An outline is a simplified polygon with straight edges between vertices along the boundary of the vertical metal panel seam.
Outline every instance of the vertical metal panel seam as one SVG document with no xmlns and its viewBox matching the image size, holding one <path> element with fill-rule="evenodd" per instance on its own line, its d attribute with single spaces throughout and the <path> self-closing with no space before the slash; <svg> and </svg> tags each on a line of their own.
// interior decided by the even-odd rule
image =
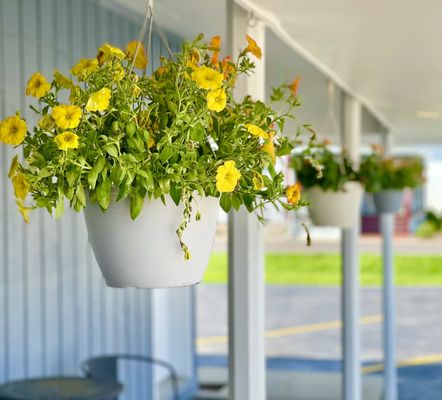
<svg viewBox="0 0 442 400">
<path fill-rule="evenodd" d="M 23 364 L 25 377 L 29 376 L 29 308 L 29 276 L 28 253 L 28 233 L 25 225 L 21 224 L 21 232 L 23 243 L 22 249 L 23 255 L 22 263 L 23 283 L 22 281 L 23 289 Z M 26 106 L 23 94 L 25 92 L 24 73 L 25 75 L 24 66 L 25 59 L 24 42 L 24 25 L 23 21 L 24 15 L 23 0 L 18 0 L 18 20 L 17 20 L 19 35 L 19 73 L 20 77 L 19 84 L 19 89 L 22 94 L 20 97 L 20 107 L 23 112 Z"/>
<path fill-rule="evenodd" d="M 42 341 L 41 345 L 42 349 L 41 357 L 42 369 L 44 376 L 47 372 L 47 347 L 46 324 L 47 323 L 46 316 L 46 257 L 45 250 L 46 246 L 45 241 L 45 223 L 44 225 L 45 217 L 45 210 L 42 209 L 38 210 L 39 216 L 39 240 L 40 256 L 39 260 L 40 268 L 40 304 L 41 322 L 41 335 Z M 42 70 L 42 60 L 41 56 L 43 44 L 42 41 L 42 23 L 41 4 L 41 0 L 36 0 L 36 31 L 38 51 L 37 52 L 37 66 L 38 70 Z"/>
<path fill-rule="evenodd" d="M 73 317 L 72 315 L 74 335 L 73 336 L 73 354 L 76 355 L 79 353 L 79 315 L 77 310 L 79 301 L 78 284 L 79 278 L 78 259 L 77 250 L 78 246 L 77 223 L 77 216 L 75 213 L 71 213 L 72 224 L 71 228 L 72 242 L 72 283 L 72 307 Z M 68 1 L 66 9 L 68 25 L 67 27 L 68 37 L 68 47 L 73 50 L 73 21 L 72 17 L 73 13 L 73 3 L 77 8 L 80 3 L 76 2 Z M 74 61 L 72 51 L 68 52 L 69 62 L 72 65 Z"/>
<path fill-rule="evenodd" d="M 10 321 L 9 305 L 9 239 L 8 235 L 4 235 L 4 244 L 3 265 L 4 269 L 3 273 L 4 295 L 4 343 L 5 347 L 4 362 L 4 375 L 6 381 L 9 377 L 10 350 L 9 319 Z M 6 80 L 4 60 L 5 60 L 4 42 L 5 38 L 4 24 L 3 19 L 0 28 L 0 63 L 2 63 L 2 74 L 1 78 L 3 87 L 4 89 Z M 8 187 L 6 184 L 2 186 L 6 189 L 2 190 L 3 206 L 2 212 L 3 214 L 3 232 L 7 232 L 9 224 L 7 201 L 9 193 Z M 3 171 L 7 171 L 7 151 L 4 145 L 1 150 Z M 1 110 L 3 115 L 6 113 L 6 91 L 3 89 L 3 109 Z M 0 0 L 0 15 L 2 19 L 6 17 L 4 13 L 4 7 L 3 0 Z"/>
<path fill-rule="evenodd" d="M 58 319 L 57 317 L 58 343 L 58 355 L 57 359 L 58 365 L 58 371 L 61 372 L 63 368 L 64 362 L 63 352 L 64 350 L 64 335 L 63 312 L 63 265 L 62 242 L 63 231 L 62 229 L 60 220 L 56 220 L 56 234 L 57 242 L 56 249 L 57 271 L 57 311 Z M 53 23 L 55 36 L 54 41 L 54 61 L 57 65 L 58 57 L 58 21 L 57 19 L 58 13 L 57 0 L 53 0 Z"/>
</svg>

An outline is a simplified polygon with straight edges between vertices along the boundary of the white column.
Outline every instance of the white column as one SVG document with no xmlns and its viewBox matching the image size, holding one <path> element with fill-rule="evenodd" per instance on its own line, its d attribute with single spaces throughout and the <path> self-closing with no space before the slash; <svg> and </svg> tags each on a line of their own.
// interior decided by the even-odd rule
<svg viewBox="0 0 442 400">
<path fill-rule="evenodd" d="M 343 400 L 361 400 L 362 395 L 361 378 L 360 345 L 360 330 L 359 326 L 360 306 L 359 263 L 359 257 L 357 245 L 359 230 L 359 226 L 354 228 L 342 230 L 341 245 L 343 279 L 342 296 L 343 330 Z M 359 154 L 361 131 L 361 105 L 359 101 L 345 94 L 343 106 L 342 146 L 357 165 L 359 161 Z"/>
<path fill-rule="evenodd" d="M 394 229 L 394 213 L 384 213 L 380 215 L 380 224 L 382 236 L 383 279 L 383 335 L 384 357 L 384 400 L 397 400 L 398 396 L 397 385 L 396 352 L 396 311 L 395 300 L 394 269 L 393 241 Z M 387 132 L 383 137 L 383 144 L 385 156 L 392 152 L 393 138 L 392 134 Z"/>
<path fill-rule="evenodd" d="M 229 371 L 230 390 L 229 397 L 232 400 L 262 400 L 266 399 L 265 376 L 264 300 L 265 294 L 263 252 L 261 228 L 255 215 L 250 215 L 243 206 L 238 212 L 232 211 L 229 215 L 228 245 L 229 257 Z M 235 55 L 238 50 L 245 47 L 247 43 L 245 37 L 247 33 L 254 38 L 264 51 L 264 27 L 259 24 L 251 32 L 247 25 L 247 12 L 230 0 L 228 0 L 228 31 L 230 35 L 230 53 Z M 251 94 L 254 98 L 264 100 L 264 86 L 265 82 L 264 67 L 264 61 L 256 60 L 257 69 L 255 74 L 249 78 L 237 81 L 235 97 L 240 99 L 246 94 Z"/>
</svg>

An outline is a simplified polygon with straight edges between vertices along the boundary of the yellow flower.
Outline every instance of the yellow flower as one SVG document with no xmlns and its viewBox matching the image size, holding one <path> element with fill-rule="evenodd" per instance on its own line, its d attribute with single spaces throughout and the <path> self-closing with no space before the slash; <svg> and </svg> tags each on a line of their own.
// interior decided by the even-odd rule
<svg viewBox="0 0 442 400">
<path fill-rule="evenodd" d="M 79 138 L 77 135 L 70 131 L 65 131 L 65 132 L 56 136 L 54 140 L 56 143 L 59 149 L 62 150 L 66 151 L 70 149 L 74 149 L 78 148 L 79 144 Z"/>
<path fill-rule="evenodd" d="M 209 49 L 214 52 L 211 58 L 211 64 L 215 66 L 218 66 L 218 59 L 221 43 L 221 37 L 219 36 L 213 36 L 209 44 Z"/>
<path fill-rule="evenodd" d="M 58 70 L 54 70 L 53 76 L 54 76 L 55 83 L 56 83 L 58 87 L 62 88 L 69 89 L 73 87 L 73 83 L 72 80 L 65 76 L 60 72 Z"/>
<path fill-rule="evenodd" d="M 255 190 L 259 190 L 263 188 L 264 187 L 264 183 L 262 175 L 258 173 L 254 173 L 254 177 L 252 179 L 253 185 L 253 189 Z"/>
<path fill-rule="evenodd" d="M 220 88 L 216 90 L 212 90 L 208 92 L 206 97 L 207 99 L 207 105 L 208 109 L 214 111 L 219 112 L 223 110 L 224 109 L 226 105 L 226 101 L 227 97 L 224 88 Z"/>
<path fill-rule="evenodd" d="M 95 72 L 98 71 L 98 60 L 95 58 L 91 59 L 80 59 L 77 63 L 71 70 L 72 75 L 76 76 L 80 81 L 86 79 L 90 74 Z"/>
<path fill-rule="evenodd" d="M 26 224 L 27 222 L 27 225 L 30 221 L 29 215 L 29 211 L 32 209 L 28 207 L 25 207 L 24 203 L 21 201 L 17 201 L 16 203 L 23 218 Z"/>
<path fill-rule="evenodd" d="M 79 125 L 82 114 L 80 107 L 73 105 L 66 105 L 62 104 L 53 108 L 52 116 L 57 126 L 63 129 L 71 129 L 75 128 Z"/>
<path fill-rule="evenodd" d="M 70 90 L 69 102 L 74 103 L 78 101 L 80 96 L 80 87 L 78 86 L 73 86 Z"/>
<path fill-rule="evenodd" d="M 199 67 L 193 71 L 191 77 L 193 81 L 195 81 L 200 88 L 214 90 L 220 88 L 222 84 L 223 78 L 223 74 L 213 69 L 204 65 Z"/>
<path fill-rule="evenodd" d="M 28 81 L 26 89 L 26 95 L 35 97 L 40 98 L 46 94 L 50 89 L 50 85 L 42 74 L 37 72 L 32 75 Z"/>
<path fill-rule="evenodd" d="M 216 185 L 217 189 L 221 192 L 233 192 L 241 175 L 239 171 L 235 166 L 235 161 L 226 161 L 223 165 L 219 166 L 217 170 L 216 181 Z"/>
<path fill-rule="evenodd" d="M 16 146 L 22 143 L 24 139 L 27 132 L 27 128 L 26 121 L 15 115 L 7 118 L 0 123 L 0 142 Z"/>
<path fill-rule="evenodd" d="M 151 137 L 149 137 L 147 145 L 148 149 L 152 148 L 155 144 L 156 144 L 154 139 Z"/>
<path fill-rule="evenodd" d="M 298 86 L 299 88 L 300 78 L 298 77 L 296 77 L 292 83 L 288 86 L 292 95 L 295 96 L 297 96 Z"/>
<path fill-rule="evenodd" d="M 122 50 L 107 43 L 105 43 L 99 48 L 96 58 L 97 56 L 98 63 L 101 65 L 108 60 L 108 59 L 113 57 L 121 60 L 125 58 L 125 54 Z"/>
<path fill-rule="evenodd" d="M 18 199 L 25 200 L 29 190 L 29 183 L 26 178 L 22 173 L 19 173 L 14 175 L 11 179 L 12 182 L 15 195 Z"/>
<path fill-rule="evenodd" d="M 8 178 L 12 178 L 16 173 L 20 165 L 18 161 L 18 157 L 19 156 L 15 155 L 11 163 L 10 168 L 8 174 Z"/>
<path fill-rule="evenodd" d="M 275 153 L 275 149 L 273 141 L 275 134 L 274 132 L 270 132 L 269 135 L 269 137 L 266 141 L 262 147 L 262 151 L 263 150 L 269 154 L 274 165 L 276 161 Z"/>
<path fill-rule="evenodd" d="M 114 67 L 113 80 L 114 82 L 118 82 L 122 80 L 124 78 L 125 74 L 124 68 L 119 64 L 116 64 Z"/>
<path fill-rule="evenodd" d="M 301 187 L 299 183 L 286 187 L 286 195 L 288 203 L 294 206 L 296 206 L 299 202 L 301 198 Z"/>
<path fill-rule="evenodd" d="M 244 53 L 248 53 L 249 52 L 259 59 L 263 58 L 262 57 L 262 52 L 260 48 L 257 44 L 255 40 L 248 35 L 246 35 L 246 39 L 248 43 L 248 45 L 244 51 Z"/>
<path fill-rule="evenodd" d="M 133 60 L 134 56 L 135 60 L 134 65 L 137 68 L 142 70 L 146 68 L 148 61 L 143 43 L 135 40 L 136 41 L 132 41 L 127 45 L 126 50 L 126 54 L 129 59 Z M 136 56 L 136 58 L 135 55 L 137 48 L 138 46 L 138 50 Z"/>
<path fill-rule="evenodd" d="M 44 116 L 38 121 L 38 127 L 44 130 L 49 131 L 50 131 L 55 128 L 55 123 L 51 115 L 48 114 Z"/>
<path fill-rule="evenodd" d="M 102 111 L 106 110 L 109 106 L 111 95 L 111 91 L 110 89 L 105 87 L 98 91 L 91 94 L 86 105 L 86 110 L 90 112 L 93 111 Z"/>
<path fill-rule="evenodd" d="M 252 134 L 253 135 L 266 139 L 269 137 L 268 132 L 267 134 L 264 130 L 257 126 L 253 124 L 245 124 L 246 129 L 247 127 L 248 132 Z"/>
</svg>

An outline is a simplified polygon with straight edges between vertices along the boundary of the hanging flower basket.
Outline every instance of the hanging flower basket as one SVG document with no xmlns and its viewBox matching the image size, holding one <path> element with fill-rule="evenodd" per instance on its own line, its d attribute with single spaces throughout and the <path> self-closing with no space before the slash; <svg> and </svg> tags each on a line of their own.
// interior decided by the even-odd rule
<svg viewBox="0 0 442 400">
<path fill-rule="evenodd" d="M 355 227 L 359 224 L 360 216 L 360 211 L 363 194 L 363 188 L 361 184 L 357 182 L 346 182 L 342 188 L 338 191 L 328 190 L 324 190 L 318 186 L 313 187 L 306 190 L 307 199 L 311 203 L 308 207 L 309 213 L 313 223 L 317 226 L 327 226 L 345 228 L 351 228 Z"/>
<path fill-rule="evenodd" d="M 388 213 L 398 213 L 402 205 L 403 199 L 403 190 L 395 190 L 391 189 L 389 190 L 382 190 L 378 192 L 373 193 L 373 199 L 377 214 Z"/>
<path fill-rule="evenodd" d="M 126 199 L 117 203 L 113 201 L 104 215 L 97 204 L 88 204 L 84 212 L 90 243 L 103 276 L 108 286 L 119 287 L 164 288 L 192 285 L 201 282 L 212 249 L 216 228 L 219 204 L 217 197 L 201 198 L 194 202 L 198 208 L 191 211 L 191 220 L 183 235 L 183 239 L 189 248 L 193 249 L 191 259 L 186 261 L 183 257 L 182 250 L 176 238 L 176 230 L 182 219 L 184 205 L 178 206 L 170 200 L 165 205 L 159 200 L 146 200 L 142 211 L 134 221 L 130 217 L 130 202 Z M 196 213 L 201 213 L 201 220 L 195 221 Z"/>
<path fill-rule="evenodd" d="M 146 75 L 147 58 L 142 42 L 130 42 L 125 51 L 108 44 L 101 45 L 95 58 L 80 60 L 72 69 L 69 77 L 56 71 L 51 83 L 39 72 L 32 74 L 25 93 L 38 99 L 38 106 L 31 106 L 40 118 L 32 133 L 28 132 L 26 121 L 18 114 L 0 121 L 0 141 L 23 148 L 24 162 L 14 157 L 9 174 L 13 184 L 18 206 L 27 222 L 31 209 L 43 207 L 58 218 L 62 215 L 66 203 L 76 211 L 84 211 L 90 243 L 107 284 L 116 287 L 168 287 L 188 285 L 201 281 L 212 248 L 219 204 L 226 212 L 242 206 L 262 219 L 263 207 L 269 203 L 288 210 L 295 210 L 304 205 L 297 184 L 286 188 L 283 173 L 276 170 L 274 166 L 278 157 L 288 155 L 299 142 L 299 132 L 294 132 L 292 140 L 282 134 L 285 120 L 299 104 L 297 95 L 298 81 L 275 89 L 272 99 L 286 102 L 286 113 L 278 113 L 264 103 L 247 96 L 240 101 L 233 100 L 233 88 L 239 76 L 250 73 L 255 66 L 249 57 L 261 58 L 261 50 L 252 38 L 246 37 L 248 43 L 234 63 L 229 57 L 219 60 L 220 38 L 215 36 L 210 43 L 202 43 L 202 35 L 190 43 L 184 43 L 181 52 L 161 59 L 161 66 L 150 76 Z M 312 133 L 308 125 L 300 129 Z"/>
<path fill-rule="evenodd" d="M 414 188 L 420 185 L 424 182 L 423 171 L 423 161 L 418 157 L 409 156 L 395 157 L 385 157 L 382 148 L 378 146 L 372 146 L 373 152 L 362 160 L 359 174 L 361 180 L 369 193 L 373 193 L 374 203 L 377 213 L 397 213 L 400 209 L 403 199 L 403 191 L 405 187 Z"/>
<path fill-rule="evenodd" d="M 351 228 L 357 226 L 359 222 L 363 191 L 363 187 L 357 180 L 357 174 L 350 159 L 345 154 L 337 154 L 328 149 L 329 141 L 324 141 L 311 149 L 309 158 L 294 156 L 292 161 L 298 180 L 306 189 L 307 199 L 310 203 L 308 209 L 313 223 L 318 226 L 330 226 L 344 228 Z"/>
</svg>

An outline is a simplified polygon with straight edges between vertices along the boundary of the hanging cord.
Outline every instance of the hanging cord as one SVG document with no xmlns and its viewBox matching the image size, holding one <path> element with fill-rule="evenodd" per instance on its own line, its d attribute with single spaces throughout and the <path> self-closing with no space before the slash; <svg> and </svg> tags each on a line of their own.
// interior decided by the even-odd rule
<svg viewBox="0 0 442 400">
<path fill-rule="evenodd" d="M 148 4 L 145 17 L 142 24 L 138 37 L 137 45 L 134 54 L 132 62 L 129 73 L 132 73 L 136 59 L 137 56 L 140 48 L 145 36 L 148 24 L 149 22 L 149 29 L 148 48 L 148 52 L 150 45 L 152 28 L 153 18 L 152 10 L 150 1 L 148 0 Z"/>
<path fill-rule="evenodd" d="M 148 4 L 146 12 L 139 34 L 137 44 L 132 62 L 130 69 L 130 73 L 132 72 L 134 67 L 135 61 L 142 43 L 144 40 L 147 31 L 148 35 L 147 40 L 147 45 L 146 52 L 149 61 L 154 21 L 152 7 L 153 0 L 148 0 Z M 166 33 L 158 22 L 155 22 L 155 26 L 159 37 L 161 41 L 165 47 L 173 61 L 175 62 L 174 56 L 169 44 Z"/>
<path fill-rule="evenodd" d="M 336 117 L 335 98 L 335 85 L 333 81 L 329 80 L 327 88 L 328 100 L 328 110 L 321 129 L 322 132 L 325 132 L 328 122 L 331 125 L 332 133 L 339 136 L 339 129 L 338 122 Z M 343 155 L 341 155 L 339 164 L 341 172 L 344 176 L 346 174 L 344 159 Z"/>
</svg>

